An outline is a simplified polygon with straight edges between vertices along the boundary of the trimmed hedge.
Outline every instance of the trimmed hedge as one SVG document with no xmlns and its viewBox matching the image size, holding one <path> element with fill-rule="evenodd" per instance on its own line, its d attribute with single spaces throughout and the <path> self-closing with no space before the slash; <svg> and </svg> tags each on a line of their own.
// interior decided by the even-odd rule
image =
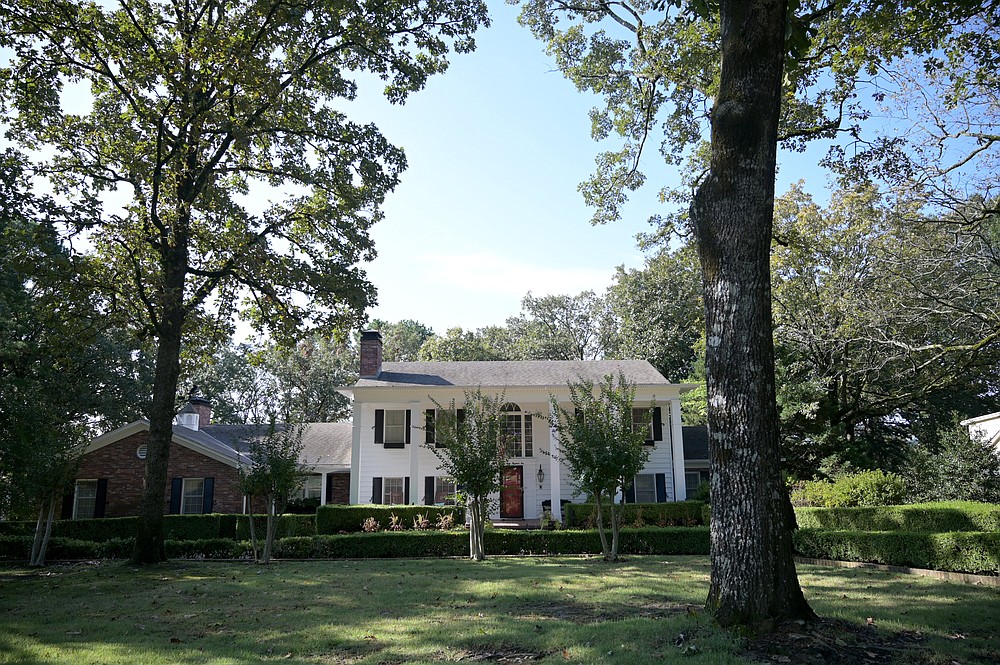
<svg viewBox="0 0 1000 665">
<path fill-rule="evenodd" d="M 398 505 L 394 506 L 382 505 L 358 505 L 328 504 L 318 508 L 316 515 L 316 534 L 329 535 L 361 532 L 363 522 L 369 517 L 373 517 L 379 524 L 381 529 L 387 529 L 390 524 L 390 516 L 394 514 L 401 518 L 406 529 L 412 529 L 413 520 L 418 514 L 425 515 L 434 526 L 439 514 L 453 514 L 455 525 L 462 525 L 465 521 L 464 509 L 460 507 L 446 506 Z"/>
<path fill-rule="evenodd" d="M 410 531 L 406 532 L 385 532 L 344 535 L 320 535 L 315 537 L 286 538 L 275 543 L 274 556 L 278 558 L 395 558 L 467 556 L 469 552 L 468 531 Z M 596 531 L 535 531 L 489 530 L 484 534 L 486 555 L 563 554 L 601 554 L 599 537 Z M 707 528 L 669 528 L 623 529 L 621 533 L 620 551 L 624 554 L 653 554 L 666 555 L 689 554 L 709 554 L 709 533 Z"/>
<path fill-rule="evenodd" d="M 207 514 L 203 515 L 164 515 L 164 534 L 166 539 L 175 540 L 200 540 L 216 538 L 235 538 L 238 515 L 228 514 Z M 81 520 L 57 520 L 53 522 L 52 536 L 61 538 L 95 542 L 103 542 L 116 539 L 133 539 L 137 529 L 137 517 L 123 517 L 121 518 L 101 518 Z M 20 522 L 0 522 L 0 535 L 33 535 L 36 521 L 22 521 Z"/>
<path fill-rule="evenodd" d="M 799 528 L 819 528 L 837 531 L 867 531 L 874 532 L 889 531 L 932 532 L 1000 532 L 1000 505 L 969 502 L 946 502 L 877 507 L 831 508 L 795 508 Z"/>
<path fill-rule="evenodd" d="M 707 505 L 699 501 L 681 501 L 677 502 L 626 504 L 616 508 L 623 509 L 621 525 L 626 526 L 696 526 L 706 524 L 703 509 Z M 596 504 L 589 503 L 581 504 L 570 503 L 563 506 L 563 515 L 566 526 L 570 528 L 594 528 L 596 524 Z M 605 510 L 605 520 L 609 519 Z"/>
<path fill-rule="evenodd" d="M 467 556 L 469 551 L 469 532 L 462 530 L 448 531 L 424 531 L 388 532 L 290 537 L 275 541 L 273 557 L 291 559 L 330 558 L 397 558 Z M 488 555 L 561 554 L 598 554 L 602 551 L 597 531 L 520 531 L 494 530 L 486 532 L 485 548 Z M 624 554 L 656 554 L 660 555 L 709 554 L 709 533 L 707 528 L 674 527 L 668 528 L 622 529 L 620 551 Z M 115 539 L 100 543 L 52 537 L 47 555 L 49 559 L 127 558 L 132 552 L 132 540 Z M 228 558 L 249 558 L 249 542 L 224 539 L 205 539 L 192 541 L 166 540 L 167 557 Z M 0 559 L 27 561 L 32 541 L 31 536 L 0 536 Z"/>
<path fill-rule="evenodd" d="M 804 557 L 883 564 L 887 565 L 977 574 L 1000 575 L 1000 533 L 966 532 L 943 533 L 835 531 L 819 529 L 798 529 L 793 535 L 796 551 Z"/>
<path fill-rule="evenodd" d="M 284 514 L 277 517 L 275 534 L 277 538 L 308 536 L 316 535 L 316 514 Z M 239 515 L 236 523 L 235 540 L 250 540 L 249 520 L 246 515 Z M 266 515 L 255 515 L 255 525 L 257 537 L 262 540 L 265 534 L 266 522 Z"/>
<path fill-rule="evenodd" d="M 71 559 L 124 559 L 132 556 L 134 539 L 111 539 L 100 542 L 88 541 L 62 537 L 51 537 L 47 551 L 46 558 L 50 560 Z M 168 558 L 210 558 L 233 559 L 250 557 L 250 543 L 224 538 L 194 540 L 165 540 L 165 548 Z M 33 536 L 0 536 L 0 559 L 26 562 L 29 558 L 33 540 Z"/>
</svg>

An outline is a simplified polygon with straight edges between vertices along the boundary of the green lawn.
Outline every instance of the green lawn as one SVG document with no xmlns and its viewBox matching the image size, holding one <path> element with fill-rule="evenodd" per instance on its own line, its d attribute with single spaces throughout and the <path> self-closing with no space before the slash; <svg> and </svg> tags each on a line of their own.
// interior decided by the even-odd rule
<svg viewBox="0 0 1000 665">
<path fill-rule="evenodd" d="M 593 558 L 501 558 L 478 564 L 463 560 L 404 560 L 279 562 L 269 567 L 216 562 L 174 562 L 144 570 L 121 564 L 58 566 L 39 572 L 16 567 L 0 568 L 0 663 L 244 663 L 267 662 L 369 664 L 469 662 L 628 663 L 659 663 L 682 656 L 689 663 L 743 663 L 740 641 L 716 630 L 699 609 L 707 593 L 709 571 L 706 557 L 647 557 L 609 566 Z M 997 662 L 1000 658 L 1000 590 L 885 573 L 802 566 L 800 575 L 809 599 L 820 614 L 863 625 L 871 616 L 876 634 L 915 630 L 923 634 L 897 662 Z"/>
</svg>

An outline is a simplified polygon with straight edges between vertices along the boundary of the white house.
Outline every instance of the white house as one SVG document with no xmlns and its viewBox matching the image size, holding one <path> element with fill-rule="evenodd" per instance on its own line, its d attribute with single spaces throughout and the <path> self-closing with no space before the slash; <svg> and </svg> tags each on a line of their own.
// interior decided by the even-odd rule
<svg viewBox="0 0 1000 665">
<path fill-rule="evenodd" d="M 694 385 L 670 383 L 646 361 L 494 361 L 472 362 L 382 362 L 382 344 L 379 332 L 367 331 L 362 334 L 360 380 L 353 386 L 340 389 L 353 400 L 350 503 L 438 504 L 455 491 L 454 482 L 442 474 L 437 456 L 425 444 L 433 442 L 433 429 L 425 426 L 438 404 L 463 403 L 465 391 L 479 389 L 488 394 L 504 394 L 509 425 L 515 434 L 495 519 L 538 519 L 549 506 L 555 519 L 562 519 L 561 505 L 566 501 L 582 501 L 584 497 L 576 495 L 567 470 L 550 453 L 557 449 L 557 433 L 548 426 L 547 419 L 535 415 L 549 413 L 551 395 L 570 406 L 568 383 L 586 379 L 597 382 L 620 371 L 636 386 L 635 406 L 655 404 L 649 438 L 650 459 L 625 499 L 640 502 L 660 502 L 686 499 L 683 432 L 681 424 L 680 395 Z M 648 412 L 635 414 L 637 423 L 648 421 Z"/>
<path fill-rule="evenodd" d="M 1000 412 L 997 412 L 961 421 L 960 424 L 967 427 L 969 432 L 969 436 L 973 438 L 978 437 L 982 437 L 1000 452 Z"/>
</svg>

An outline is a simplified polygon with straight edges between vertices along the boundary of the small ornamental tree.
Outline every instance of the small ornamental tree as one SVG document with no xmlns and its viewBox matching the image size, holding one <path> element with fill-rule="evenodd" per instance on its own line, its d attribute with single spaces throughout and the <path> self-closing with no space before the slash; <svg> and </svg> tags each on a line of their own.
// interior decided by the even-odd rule
<svg viewBox="0 0 1000 665">
<path fill-rule="evenodd" d="M 485 560 L 484 543 L 485 522 L 490 512 L 490 497 L 500 491 L 502 473 L 507 457 L 507 435 L 504 428 L 505 416 L 502 410 L 504 395 L 487 396 L 478 390 L 465 393 L 465 409 L 456 409 L 454 399 L 446 409 L 439 404 L 434 423 L 434 443 L 423 444 L 439 458 L 441 469 L 453 478 L 463 494 L 470 523 L 470 558 L 477 561 Z"/>
<path fill-rule="evenodd" d="M 247 437 L 249 465 L 240 468 L 241 488 L 248 498 L 248 510 L 255 557 L 262 564 L 269 564 L 275 535 L 276 516 L 283 513 L 289 497 L 300 486 L 302 470 L 299 465 L 304 425 L 299 424 L 277 425 L 272 419 L 268 426 L 262 426 Z M 263 551 L 257 558 L 257 540 L 254 525 L 253 503 L 256 496 L 264 501 L 267 517 Z"/>
<path fill-rule="evenodd" d="M 614 499 L 631 485 L 634 477 L 648 461 L 649 453 L 646 445 L 648 423 L 637 423 L 633 418 L 635 387 L 620 372 L 617 378 L 609 374 L 600 385 L 588 380 L 568 384 L 573 408 L 569 409 L 559 404 L 555 397 L 550 397 L 552 418 L 550 425 L 559 433 L 554 455 L 567 466 L 574 484 L 579 491 L 594 496 L 597 512 L 597 521 L 604 560 L 617 561 L 620 530 L 620 511 L 616 511 Z M 610 513 L 611 539 L 609 544 L 604 526 L 604 505 Z M 649 413 L 654 410 L 651 403 Z"/>
</svg>

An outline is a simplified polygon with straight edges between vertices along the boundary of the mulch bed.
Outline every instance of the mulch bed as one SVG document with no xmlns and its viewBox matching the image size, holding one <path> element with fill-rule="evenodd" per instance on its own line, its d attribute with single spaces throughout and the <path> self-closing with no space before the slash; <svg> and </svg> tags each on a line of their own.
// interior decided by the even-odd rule
<svg viewBox="0 0 1000 665">
<path fill-rule="evenodd" d="M 819 619 L 808 623 L 800 621 L 788 622 L 778 626 L 775 631 L 757 637 L 749 641 L 742 655 L 754 661 L 766 663 L 788 663 L 798 665 L 870 665 L 892 663 L 918 664 L 927 662 L 919 647 L 924 640 L 922 633 L 905 631 L 890 633 L 880 631 L 871 619 L 867 625 L 859 625 L 840 620 Z"/>
</svg>

